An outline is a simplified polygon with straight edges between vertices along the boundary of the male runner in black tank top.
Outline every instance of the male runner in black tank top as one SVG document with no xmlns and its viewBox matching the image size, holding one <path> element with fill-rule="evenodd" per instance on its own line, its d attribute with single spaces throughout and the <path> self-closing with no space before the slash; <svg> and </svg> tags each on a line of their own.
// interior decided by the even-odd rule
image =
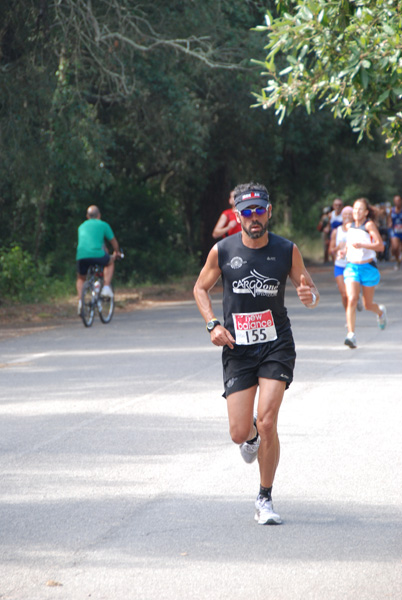
<svg viewBox="0 0 402 600">
<path fill-rule="evenodd" d="M 221 240 L 211 250 L 194 288 L 194 295 L 199 309 L 206 323 L 213 344 L 223 347 L 222 356 L 225 394 L 227 402 L 231 439 L 238 444 L 244 461 L 251 463 L 258 457 L 260 474 L 260 489 L 255 504 L 255 519 L 260 524 L 280 524 L 282 519 L 273 509 L 271 492 L 280 453 L 277 425 L 278 415 L 284 393 L 292 381 L 296 354 L 290 324 L 284 304 L 285 283 L 289 276 L 296 289 L 300 300 L 307 308 L 315 308 L 319 300 L 319 293 L 306 269 L 300 252 L 294 243 L 267 231 L 272 210 L 267 189 L 260 184 L 249 183 L 237 186 L 235 190 L 235 207 L 242 232 Z M 215 318 L 209 292 L 221 275 L 223 282 L 223 301 L 224 321 L 223 325 Z M 255 397 L 259 386 L 259 396 L 256 420 L 253 415 Z"/>
</svg>

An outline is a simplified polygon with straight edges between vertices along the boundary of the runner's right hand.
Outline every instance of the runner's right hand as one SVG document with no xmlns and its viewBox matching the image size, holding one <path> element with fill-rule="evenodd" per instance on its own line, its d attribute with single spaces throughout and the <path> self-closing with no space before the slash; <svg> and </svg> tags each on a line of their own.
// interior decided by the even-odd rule
<svg viewBox="0 0 402 600">
<path fill-rule="evenodd" d="M 221 325 L 217 325 L 211 332 L 211 340 L 214 345 L 219 346 L 223 346 L 228 345 L 230 349 L 234 349 L 235 340 L 229 331 Z"/>
</svg>

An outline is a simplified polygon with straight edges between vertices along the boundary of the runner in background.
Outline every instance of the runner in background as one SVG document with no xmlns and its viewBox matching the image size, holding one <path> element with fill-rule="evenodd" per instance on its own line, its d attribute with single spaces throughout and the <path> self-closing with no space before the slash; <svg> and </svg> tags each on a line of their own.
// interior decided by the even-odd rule
<svg viewBox="0 0 402 600">
<path fill-rule="evenodd" d="M 329 251 L 333 258 L 334 264 L 334 277 L 338 287 L 339 292 L 341 296 L 343 306 L 346 312 L 347 304 L 347 296 L 343 273 L 347 263 L 345 254 L 348 225 L 353 222 L 353 210 L 351 206 L 347 206 L 342 209 L 341 215 L 342 217 L 342 225 L 333 229 L 331 235 Z"/>
<path fill-rule="evenodd" d="M 323 247 L 323 251 L 324 255 L 323 260 L 324 264 L 329 262 L 329 256 L 330 258 L 329 249 L 331 230 L 330 217 L 331 211 L 331 207 L 327 206 L 329 207 L 324 207 L 321 215 L 320 220 L 317 226 L 317 230 L 321 233 Z"/>
<path fill-rule="evenodd" d="M 342 225 L 342 214 L 343 202 L 340 198 L 336 198 L 333 202 L 332 207 L 333 210 L 330 214 L 330 223 L 331 231 Z"/>
<path fill-rule="evenodd" d="M 388 220 L 391 248 L 391 254 L 394 258 L 396 262 L 395 267 L 396 270 L 400 269 L 402 246 L 402 197 L 396 194 L 393 199 L 394 206 L 392 208 Z"/>
<path fill-rule="evenodd" d="M 218 220 L 213 230 L 212 235 L 213 239 L 217 239 L 238 233 L 241 231 L 241 227 L 236 218 L 236 214 L 234 210 L 234 193 L 233 189 L 230 193 L 229 202 L 230 208 L 225 210 L 221 215 Z"/>
<path fill-rule="evenodd" d="M 378 260 L 389 261 L 390 240 L 388 224 L 388 215 L 391 211 L 390 207 L 390 203 L 388 203 L 389 207 L 384 203 L 380 203 L 375 205 L 376 215 L 376 224 L 378 228 L 384 243 L 384 251 L 380 253 L 377 253 Z"/>
</svg>

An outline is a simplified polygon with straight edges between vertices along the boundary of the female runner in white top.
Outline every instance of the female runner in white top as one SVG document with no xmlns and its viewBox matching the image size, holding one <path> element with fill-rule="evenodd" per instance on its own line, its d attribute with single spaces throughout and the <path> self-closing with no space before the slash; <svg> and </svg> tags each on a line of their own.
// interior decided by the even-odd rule
<svg viewBox="0 0 402 600">
<path fill-rule="evenodd" d="M 380 275 L 376 262 L 376 253 L 384 251 L 384 243 L 378 229 L 373 220 L 374 212 L 366 198 L 360 198 L 353 203 L 353 223 L 348 225 L 346 252 L 347 265 L 344 271 L 344 276 L 348 301 L 346 311 L 348 333 L 344 343 L 351 348 L 356 348 L 355 328 L 356 316 L 356 310 L 360 289 L 362 287 L 364 309 L 375 312 L 380 329 L 385 329 L 387 319 L 385 306 L 376 304 L 374 300 L 375 287 L 380 282 Z"/>
</svg>

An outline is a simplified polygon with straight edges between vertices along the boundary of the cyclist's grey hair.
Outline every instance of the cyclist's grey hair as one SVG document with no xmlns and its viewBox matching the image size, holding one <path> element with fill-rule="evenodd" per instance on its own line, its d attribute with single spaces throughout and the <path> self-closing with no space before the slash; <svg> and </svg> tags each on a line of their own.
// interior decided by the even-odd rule
<svg viewBox="0 0 402 600">
<path fill-rule="evenodd" d="M 87 218 L 90 219 L 94 219 L 99 217 L 100 215 L 100 211 L 98 207 L 94 205 L 91 205 L 87 210 Z"/>
</svg>

